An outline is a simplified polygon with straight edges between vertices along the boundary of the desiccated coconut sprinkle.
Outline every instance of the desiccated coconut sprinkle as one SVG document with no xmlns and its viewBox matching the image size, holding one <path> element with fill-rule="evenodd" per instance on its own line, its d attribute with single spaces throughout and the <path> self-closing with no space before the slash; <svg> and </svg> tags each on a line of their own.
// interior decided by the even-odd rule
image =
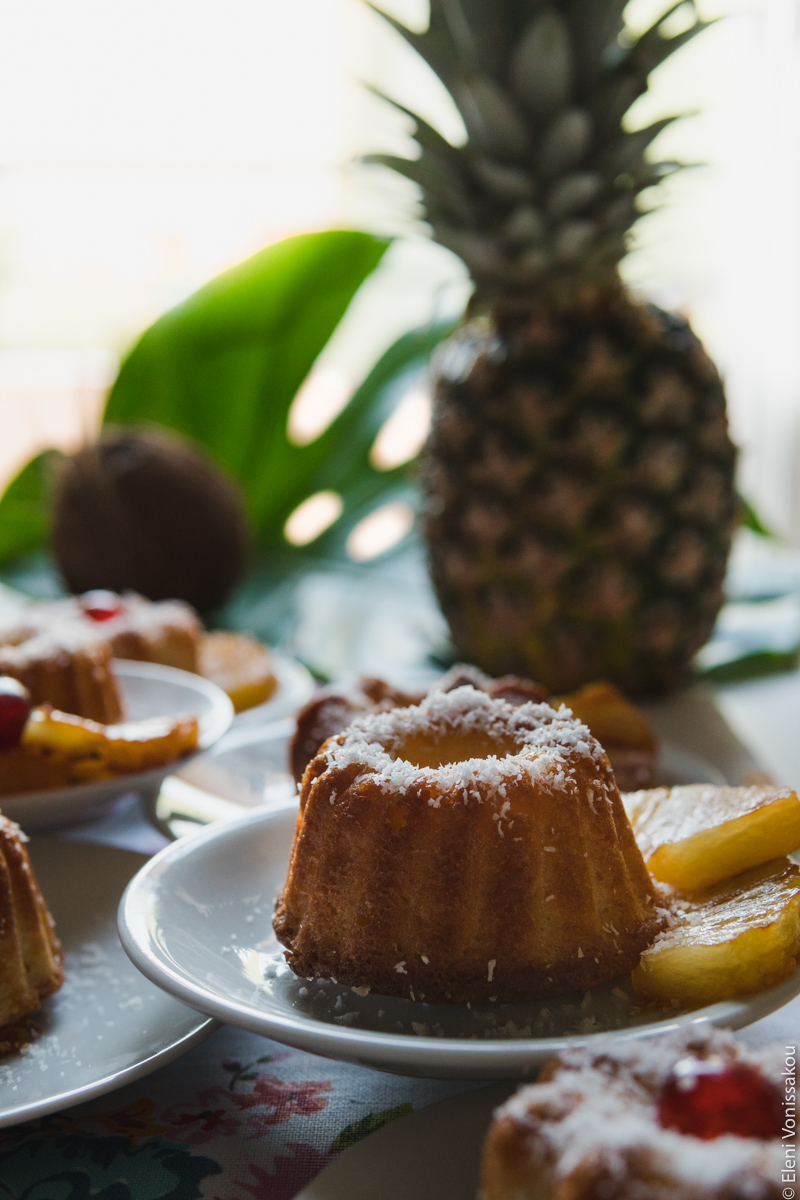
<svg viewBox="0 0 800 1200">
<path fill-rule="evenodd" d="M 757 1198 L 765 1196 L 764 1180 L 778 1180 L 783 1151 L 779 1141 L 768 1142 L 726 1134 L 708 1142 L 660 1126 L 655 1111 L 659 1090 L 675 1062 L 690 1053 L 713 1054 L 750 1063 L 779 1084 L 782 1046 L 753 1053 L 729 1035 L 712 1029 L 702 1033 L 692 1028 L 659 1037 L 618 1044 L 599 1038 L 595 1047 L 572 1050 L 558 1056 L 565 1068 L 548 1081 L 525 1086 L 498 1110 L 498 1116 L 509 1116 L 526 1128 L 534 1127 L 553 1162 L 553 1180 L 560 1182 L 589 1162 L 594 1170 L 603 1167 L 619 1182 L 626 1176 L 629 1162 L 635 1164 L 636 1179 L 628 1181 L 627 1195 L 668 1197 L 707 1194 Z M 643 1172 L 648 1172 L 648 1184 L 657 1179 L 657 1190 L 645 1185 Z"/>
<path fill-rule="evenodd" d="M 385 792 L 402 792 L 423 779 L 437 790 L 475 794 L 475 785 L 484 786 L 503 796 L 505 783 L 523 778 L 552 790 L 565 790 L 575 778 L 575 765 L 589 758 L 598 769 L 604 765 L 603 752 L 587 727 L 562 706 L 557 710 L 545 703 L 528 702 L 517 708 L 466 685 L 447 693 L 434 691 L 420 705 L 357 717 L 349 728 L 328 744 L 324 753 L 330 767 L 342 768 L 357 765 L 370 773 L 371 780 Z M 515 753 L 471 758 L 434 767 L 421 767 L 401 757 L 407 739 L 420 736 L 433 744 L 441 738 L 473 735 L 514 743 L 519 748 Z"/>
</svg>

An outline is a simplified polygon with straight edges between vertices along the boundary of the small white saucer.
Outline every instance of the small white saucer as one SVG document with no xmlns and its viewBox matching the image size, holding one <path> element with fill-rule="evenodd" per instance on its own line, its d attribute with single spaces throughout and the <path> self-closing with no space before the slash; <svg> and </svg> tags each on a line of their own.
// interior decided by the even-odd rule
<svg viewBox="0 0 800 1200">
<path fill-rule="evenodd" d="M 137 720 L 166 715 L 197 715 L 200 730 L 198 752 L 209 749 L 229 728 L 233 719 L 233 707 L 227 695 L 215 684 L 198 675 L 161 665 L 123 660 L 114 660 L 114 669 L 120 689 L 126 720 Z M 146 797 L 158 793 L 162 780 L 179 765 L 173 762 L 162 767 L 109 780 L 0 797 L 0 806 L 4 815 L 20 823 L 26 831 L 63 824 L 78 819 L 86 812 L 129 792 L 138 792 Z"/>
<path fill-rule="evenodd" d="M 525 1078 L 555 1052 L 605 1036 L 627 1040 L 645 1037 L 688 1025 L 739 1028 L 779 1008 L 800 991 L 800 969 L 779 986 L 744 999 L 728 1001 L 687 1013 L 638 1011 L 629 978 L 615 980 L 586 994 L 513 1005 L 429 1005 L 377 995 L 357 996 L 352 989 L 328 981 L 299 979 L 288 967 L 270 926 L 275 896 L 284 883 L 297 809 L 293 802 L 217 824 L 169 846 L 147 863 L 127 888 L 119 910 L 119 931 L 126 951 L 144 974 L 174 995 L 218 1019 L 311 1052 L 401 1074 L 435 1078 L 488 1079 Z"/>
<path fill-rule="evenodd" d="M 34 838 L 28 846 L 39 885 L 53 914 L 66 956 L 64 986 L 34 1018 L 41 1035 L 23 1050 L 0 1058 L 0 1128 L 78 1104 L 143 1077 L 203 1040 L 217 1027 L 215 1022 L 185 1006 L 143 979 L 127 959 L 118 940 L 115 917 L 120 895 L 131 876 L 146 860 L 144 856 L 102 845 Z"/>
</svg>

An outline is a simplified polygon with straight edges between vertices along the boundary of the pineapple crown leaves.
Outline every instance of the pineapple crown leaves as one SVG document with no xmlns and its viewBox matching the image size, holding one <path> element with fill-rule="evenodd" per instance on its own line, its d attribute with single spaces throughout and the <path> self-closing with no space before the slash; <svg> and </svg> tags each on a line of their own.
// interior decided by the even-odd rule
<svg viewBox="0 0 800 1200">
<path fill-rule="evenodd" d="M 463 257 L 480 293 L 490 296 L 530 293 L 571 272 L 582 278 L 613 275 L 627 245 L 627 233 L 641 212 L 637 197 L 686 164 L 649 161 L 648 151 L 655 138 L 680 116 L 667 117 L 631 132 L 622 123 L 633 102 L 646 91 L 651 72 L 710 23 L 699 19 L 695 0 L 677 0 L 642 34 L 633 37 L 622 18 L 626 0 L 430 0 L 429 28 L 419 33 L 370 4 L 436 72 L 456 103 L 468 135 L 465 145 L 453 146 L 422 117 L 381 92 L 376 93 L 411 120 L 420 155 L 414 159 L 382 154 L 367 155 L 366 161 L 388 166 L 417 184 L 434 238 Z M 684 15 L 679 32 L 670 27 Z"/>
</svg>

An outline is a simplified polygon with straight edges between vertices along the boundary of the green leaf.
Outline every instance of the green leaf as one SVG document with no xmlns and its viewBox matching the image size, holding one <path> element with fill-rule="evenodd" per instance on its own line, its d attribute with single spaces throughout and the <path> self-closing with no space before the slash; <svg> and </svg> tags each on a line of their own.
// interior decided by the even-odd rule
<svg viewBox="0 0 800 1200">
<path fill-rule="evenodd" d="M 742 527 L 747 529 L 760 536 L 768 539 L 777 540 L 777 536 L 761 519 L 752 504 L 739 493 L 738 498 Z"/>
<path fill-rule="evenodd" d="M 38 548 L 47 541 L 49 529 L 49 482 L 54 463 L 60 456 L 58 451 L 45 451 L 30 461 L 11 482 L 0 499 L 0 563 Z"/>
<path fill-rule="evenodd" d="M 759 650 L 731 661 L 722 663 L 700 671 L 701 678 L 721 685 L 742 682 L 752 679 L 796 670 L 800 659 L 800 647 L 787 651 Z"/>
<path fill-rule="evenodd" d="M 354 394 L 347 406 L 316 441 L 302 448 L 303 470 L 294 483 L 295 491 L 286 510 L 286 517 L 306 495 L 329 489 L 341 494 L 345 506 L 340 520 L 314 544 L 314 553 L 342 553 L 347 532 L 377 501 L 408 494 L 412 463 L 387 471 L 378 471 L 370 462 L 370 453 L 377 434 L 413 379 L 425 371 L 432 352 L 453 329 L 453 322 L 441 322 L 403 335 L 387 350 Z"/>
<path fill-rule="evenodd" d="M 244 488 L 257 532 L 267 535 L 277 507 L 270 479 L 291 474 L 292 451 L 285 434 L 290 403 L 363 280 L 377 266 L 388 242 L 360 232 L 334 231 L 293 237 L 266 249 L 209 283 L 150 327 L 125 359 L 107 404 L 103 422 L 117 424 L 152 422 L 175 430 L 201 443 Z"/>
<path fill-rule="evenodd" d="M 329 1151 L 332 1154 L 341 1152 L 392 1121 L 413 1113 L 413 1106 L 409 1103 L 404 1103 L 393 1108 L 387 1109 L 377 1113 L 371 1113 L 357 1121 L 345 1127 L 332 1142 Z"/>
</svg>

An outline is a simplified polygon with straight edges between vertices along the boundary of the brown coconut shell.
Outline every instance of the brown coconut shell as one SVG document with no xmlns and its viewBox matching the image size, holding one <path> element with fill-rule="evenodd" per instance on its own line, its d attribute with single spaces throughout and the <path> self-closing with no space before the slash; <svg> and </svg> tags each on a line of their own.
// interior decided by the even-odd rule
<svg viewBox="0 0 800 1200">
<path fill-rule="evenodd" d="M 121 592 L 131 589 L 153 600 L 176 598 L 185 600 L 204 613 L 220 607 L 244 572 L 249 556 L 252 537 L 240 488 L 197 448 L 167 432 L 122 427 L 106 430 L 97 442 L 66 458 L 55 482 L 51 550 L 70 590 L 76 593 L 98 588 Z"/>
</svg>

